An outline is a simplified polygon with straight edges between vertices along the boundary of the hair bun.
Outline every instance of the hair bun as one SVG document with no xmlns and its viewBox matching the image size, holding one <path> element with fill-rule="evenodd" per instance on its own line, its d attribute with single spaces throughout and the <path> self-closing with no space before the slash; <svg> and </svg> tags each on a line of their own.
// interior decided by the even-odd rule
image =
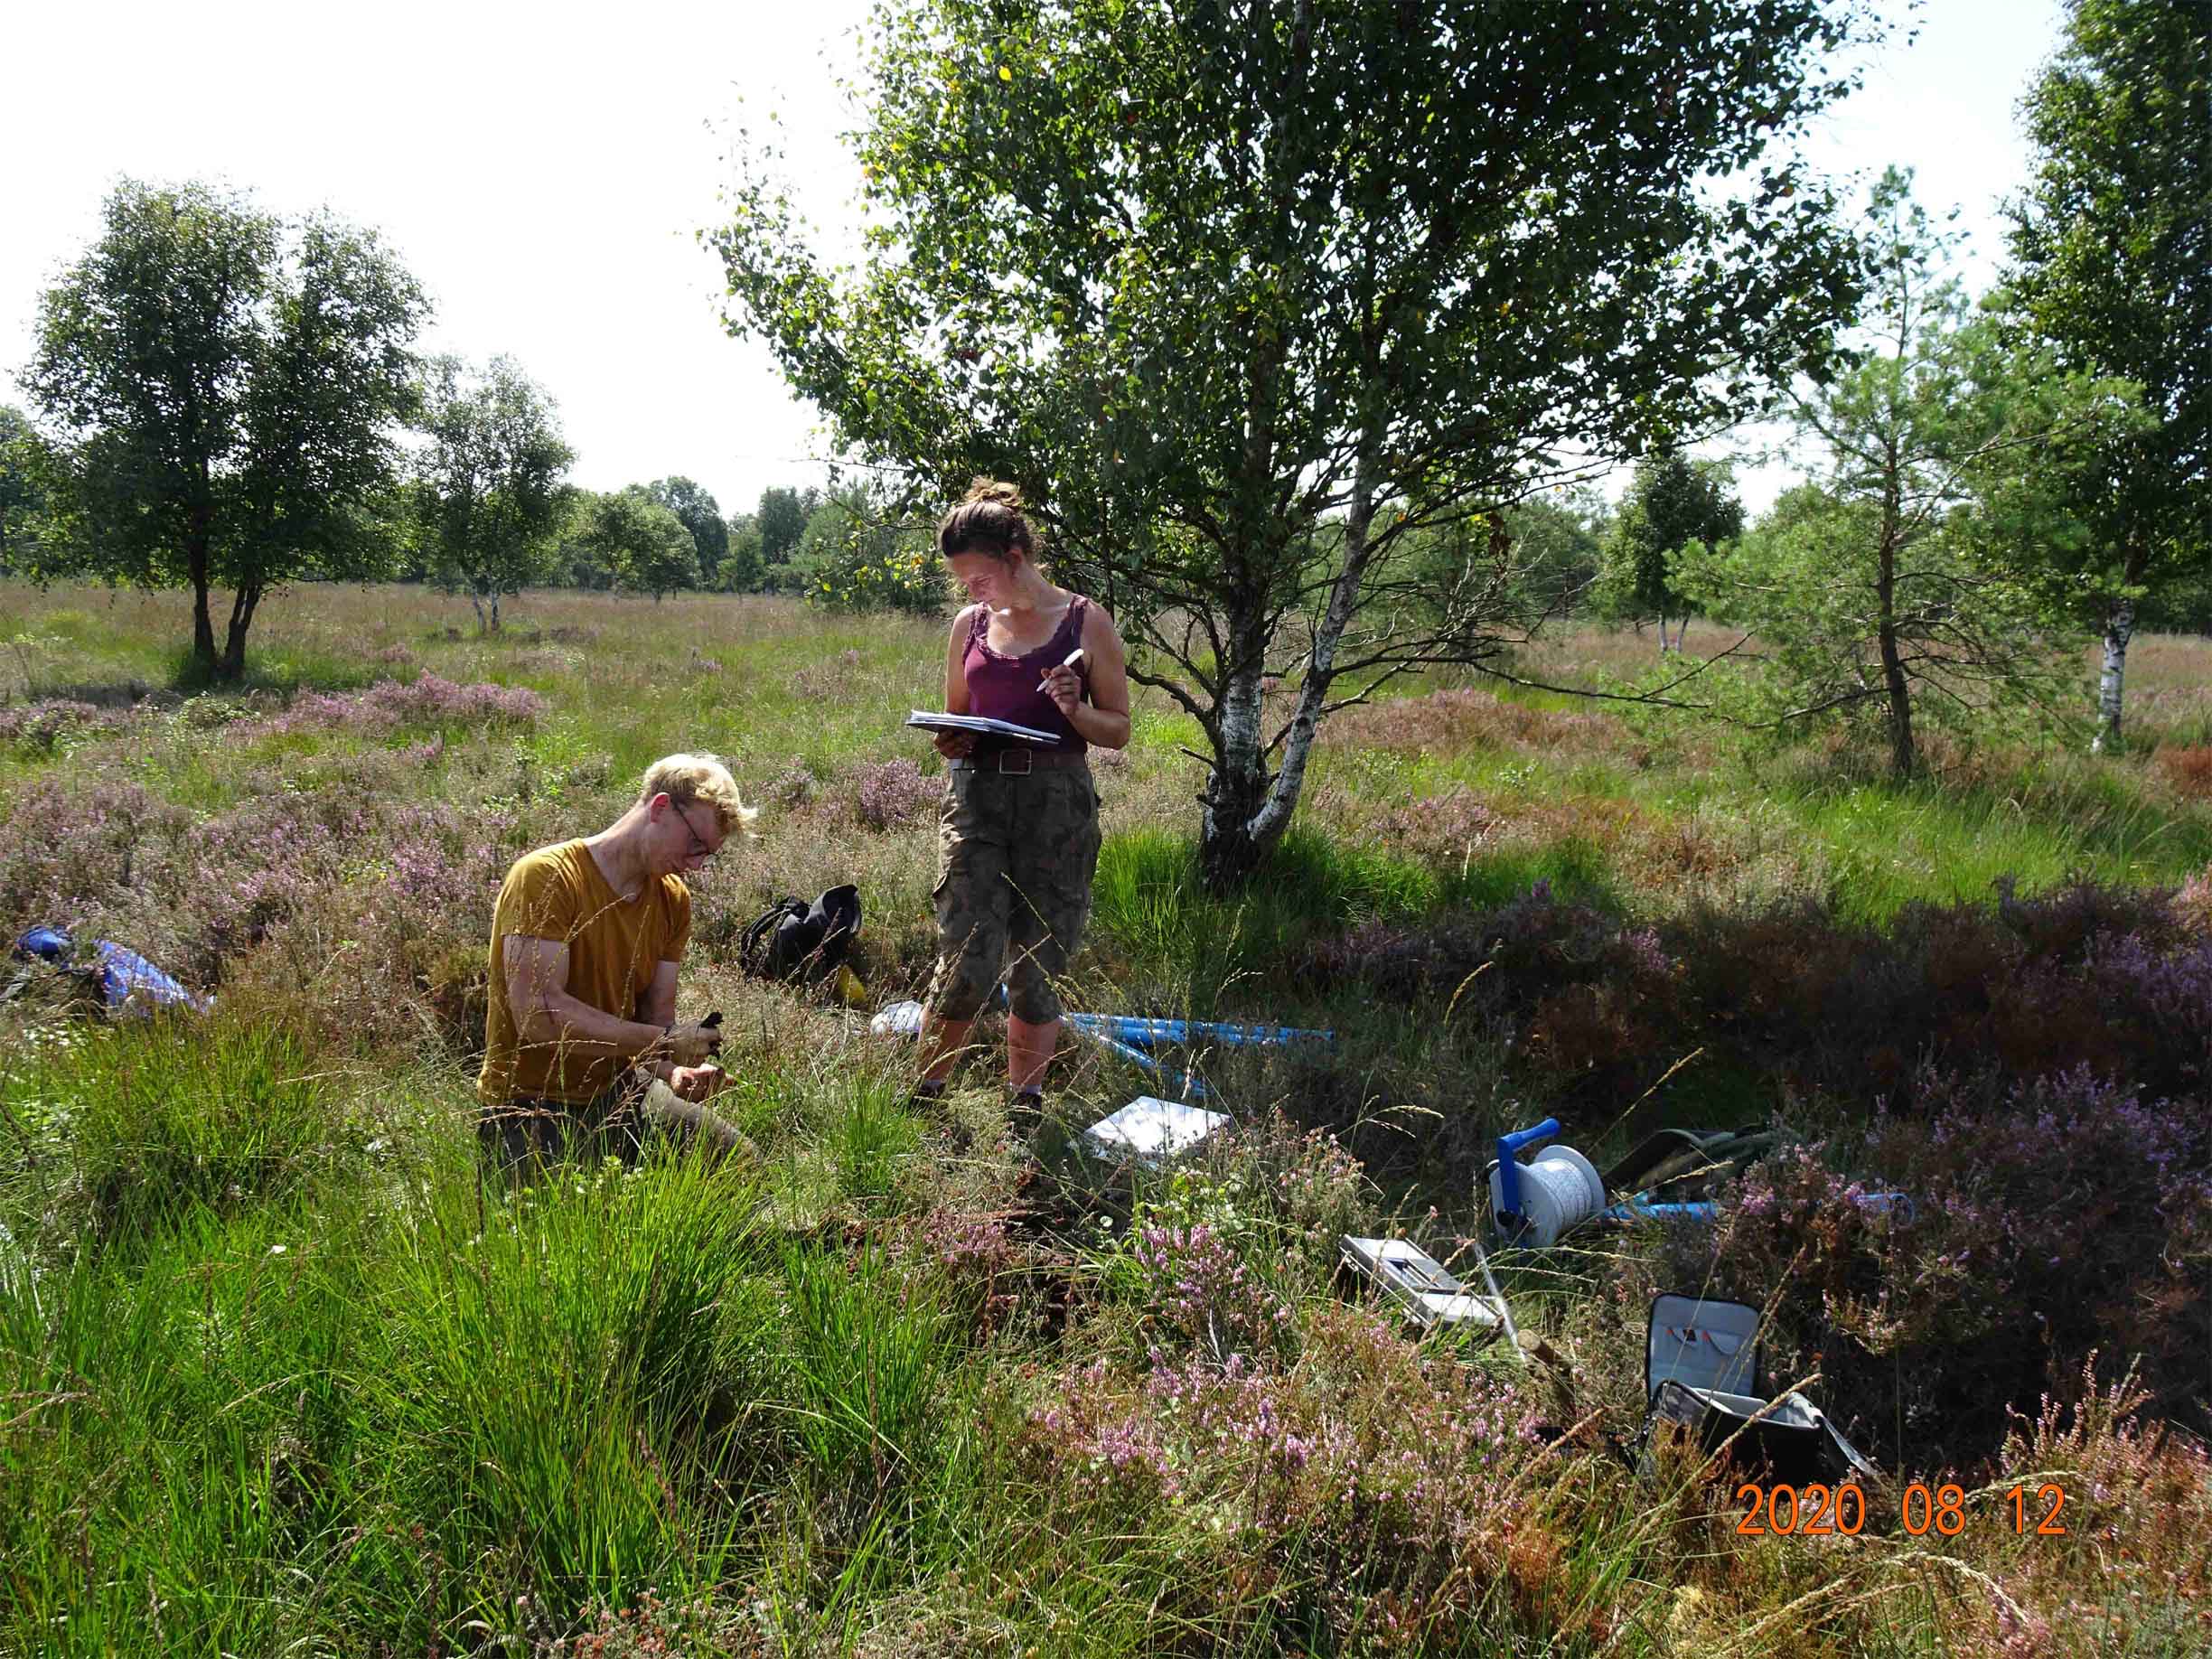
<svg viewBox="0 0 2212 1659">
<path fill-rule="evenodd" d="M 963 504 L 988 502 L 1003 506 L 1017 512 L 1021 511 L 1025 505 L 1018 486 L 1013 483 L 986 477 L 979 476 L 972 479 Z"/>
</svg>

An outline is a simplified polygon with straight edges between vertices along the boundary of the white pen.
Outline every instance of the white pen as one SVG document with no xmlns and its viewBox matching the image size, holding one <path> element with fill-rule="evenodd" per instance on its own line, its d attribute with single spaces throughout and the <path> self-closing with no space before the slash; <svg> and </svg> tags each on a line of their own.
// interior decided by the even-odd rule
<svg viewBox="0 0 2212 1659">
<path fill-rule="evenodd" d="M 1072 670 L 1076 669 L 1083 661 L 1085 656 L 1084 649 L 1079 648 L 1074 651 L 1059 665 L 1062 669 Z M 1048 692 L 1049 680 L 1041 680 L 1038 689 L 1039 693 Z"/>
</svg>

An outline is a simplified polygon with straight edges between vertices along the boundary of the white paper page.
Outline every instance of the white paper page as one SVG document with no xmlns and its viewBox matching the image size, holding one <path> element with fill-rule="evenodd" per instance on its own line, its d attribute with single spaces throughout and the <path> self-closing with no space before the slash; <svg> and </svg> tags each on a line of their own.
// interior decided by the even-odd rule
<svg viewBox="0 0 2212 1659">
<path fill-rule="evenodd" d="M 904 723 L 907 726 L 935 730 L 962 731 L 1008 737 L 1032 743 L 1056 745 L 1060 741 L 1058 735 L 1013 723 L 983 717 L 965 716 L 914 709 Z"/>
</svg>

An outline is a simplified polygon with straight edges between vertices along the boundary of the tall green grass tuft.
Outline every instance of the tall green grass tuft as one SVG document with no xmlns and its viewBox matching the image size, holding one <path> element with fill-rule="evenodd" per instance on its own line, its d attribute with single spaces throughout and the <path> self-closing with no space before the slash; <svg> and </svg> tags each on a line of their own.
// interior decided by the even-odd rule
<svg viewBox="0 0 2212 1659">
<path fill-rule="evenodd" d="M 1195 843 L 1190 838 L 1158 830 L 1141 830 L 1115 837 L 1102 849 L 1093 892 L 1094 927 L 1117 951 L 1184 993 L 1200 1008 L 1209 1008 L 1231 981 L 1270 962 L 1304 938 L 1369 916 L 1402 917 L 1431 910 L 1440 895 L 1438 876 L 1414 862 L 1349 846 L 1305 830 L 1292 830 L 1270 858 L 1263 875 L 1244 891 L 1226 897 L 1206 894 L 1199 878 Z"/>
<path fill-rule="evenodd" d="M 294 1041 L 267 1029 L 220 1024 L 203 1031 L 157 1019 L 95 1031 L 75 1046 L 69 1064 L 42 1067 L 18 1084 L 25 1111 L 61 1134 L 74 1186 L 63 1202 L 81 1206 L 86 1222 L 103 1239 L 125 1242 L 176 1223 L 201 1207 L 224 1212 L 293 1195 L 332 1165 L 342 1147 L 327 1106 L 308 1078 L 315 1067 Z"/>
<path fill-rule="evenodd" d="M 690 1589 L 719 1579 L 737 1523 L 726 1480 L 738 1427 L 773 1377 L 779 1317 L 748 1189 L 694 1161 L 676 1160 L 648 1175 L 567 1167 L 517 1198 L 484 1201 L 455 1173 L 429 1208 L 381 1239 L 372 1270 L 380 1349 L 362 1376 L 362 1404 L 380 1442 L 398 1451 L 389 1484 L 408 1514 L 441 1516 L 437 1546 L 453 1579 L 471 1579 L 480 1617 L 503 1617 L 518 1594 L 559 1607 Z"/>
<path fill-rule="evenodd" d="M 1270 972 L 1312 940 L 1367 921 L 1413 923 L 1448 906 L 1485 907 L 1524 896 L 1539 881 L 1549 881 L 1562 897 L 1608 898 L 1602 855 L 1581 840 L 1571 839 L 1489 853 L 1450 869 L 1347 840 L 1314 827 L 1290 830 L 1248 887 L 1233 895 L 1210 895 L 1200 883 L 1195 841 L 1165 830 L 1139 830 L 1114 837 L 1102 848 L 1093 892 L 1093 930 L 1118 961 L 1125 989 L 1147 1008 L 1190 1008 L 1209 1017 L 1236 982 Z"/>
<path fill-rule="evenodd" d="M 361 1452 L 348 1382 L 362 1321 L 359 1302 L 314 1244 L 314 1227 L 303 1214 L 267 1206 L 229 1217 L 202 1206 L 183 1217 L 141 1266 L 92 1251 L 0 1297 L 0 1552 L 9 1592 L 0 1596 L 0 1652 L 275 1652 L 331 1628 L 332 1600 L 364 1577 L 384 1579 L 388 1598 L 406 1595 L 372 1527 L 376 1459 Z"/>
</svg>

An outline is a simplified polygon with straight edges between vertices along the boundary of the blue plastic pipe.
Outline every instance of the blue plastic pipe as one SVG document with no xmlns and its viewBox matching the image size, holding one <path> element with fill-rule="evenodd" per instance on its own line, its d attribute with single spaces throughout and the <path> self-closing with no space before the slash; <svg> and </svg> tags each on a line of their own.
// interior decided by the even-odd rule
<svg viewBox="0 0 2212 1659">
<path fill-rule="evenodd" d="M 1179 1093 L 1199 1100 L 1209 1099 L 1212 1092 L 1194 1073 L 1175 1073 L 1151 1055 L 1090 1025 L 1079 1022 L 1078 1017 L 1070 1016 L 1067 1022 L 1077 1034 L 1160 1078 L 1165 1083 L 1171 1083 L 1180 1075 Z"/>
<path fill-rule="evenodd" d="M 1684 1218 L 1710 1222 L 1717 1218 L 1719 1205 L 1711 1202 L 1683 1202 L 1651 1203 L 1640 1198 L 1610 1206 L 1600 1213 L 1600 1218 L 1626 1222 L 1646 1219 Z"/>
<path fill-rule="evenodd" d="M 1333 1045 L 1334 1032 L 1272 1026 L 1179 1020 L 1070 1012 L 1063 1017 L 1072 1025 L 1104 1035 L 1127 1045 L 1144 1046 L 1158 1045 L 1185 1045 L 1196 1039 L 1210 1040 L 1233 1046 L 1284 1045 L 1305 1039 Z"/>
<path fill-rule="evenodd" d="M 1610 1206 L 1600 1214 L 1602 1218 L 1621 1221 L 1677 1217 L 1707 1222 L 1717 1220 L 1718 1204 L 1711 1202 L 1651 1202 L 1646 1195 L 1639 1195 L 1626 1202 Z M 1851 1201 L 1859 1207 L 1871 1214 L 1893 1214 L 1907 1224 L 1916 1218 L 1916 1206 L 1909 1195 L 1898 1192 L 1860 1194 Z"/>
</svg>

